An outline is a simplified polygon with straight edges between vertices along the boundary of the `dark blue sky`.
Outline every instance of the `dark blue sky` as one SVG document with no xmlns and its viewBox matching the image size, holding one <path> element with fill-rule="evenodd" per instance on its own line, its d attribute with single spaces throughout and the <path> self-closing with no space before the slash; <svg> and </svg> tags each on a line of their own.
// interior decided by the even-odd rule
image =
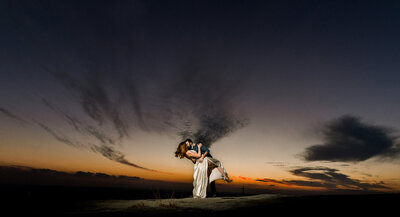
<svg viewBox="0 0 400 217">
<path fill-rule="evenodd" d="M 386 99 L 384 103 L 398 96 L 397 82 L 398 78 L 399 39 L 399 5 L 393 1 L 380 2 L 376 1 L 281 1 L 277 2 L 259 1 L 144 1 L 120 1 L 113 3 L 98 1 L 69 1 L 64 3 L 43 1 L 25 2 L 19 3 L 11 1 L 2 3 L 1 20 L 2 29 L 1 40 L 2 46 L 1 59 L 2 81 L 20 81 L 22 77 L 32 78 L 35 82 L 42 83 L 42 65 L 67 65 L 65 67 L 80 67 L 90 61 L 110 70 L 122 70 L 132 67 L 143 67 L 147 71 L 165 71 L 183 64 L 190 58 L 203 64 L 212 64 L 226 68 L 226 72 L 240 69 L 252 75 L 257 94 L 273 93 L 279 91 L 279 95 L 297 98 L 318 94 L 315 98 L 338 100 L 337 103 L 348 103 L 361 97 L 371 97 L 370 101 Z M 340 101 L 339 96 L 357 94 L 350 101 Z"/>
<path fill-rule="evenodd" d="M 320 160 L 355 161 L 381 157 L 393 160 L 386 152 L 391 151 L 396 155 L 399 149 L 387 127 L 396 132 L 400 127 L 400 84 L 400 42 L 400 2 L 394 1 L 6 1 L 0 2 L 0 111 L 6 121 L 24 119 L 64 144 L 83 147 L 119 163 L 129 164 L 116 142 L 124 148 L 124 140 L 139 131 L 173 136 L 177 139 L 190 136 L 214 145 L 242 132 L 240 143 L 251 137 L 246 146 L 278 156 L 286 160 L 295 159 L 294 155 L 305 152 L 320 159 L 318 148 L 305 148 L 320 144 L 337 154 Z M 361 158 L 345 155 L 334 145 L 326 131 L 336 135 L 345 135 L 363 141 L 367 131 L 379 134 L 377 143 L 363 143 L 365 148 L 378 144 L 379 148 L 363 154 Z M 71 133 L 57 134 L 56 126 L 63 126 L 92 137 L 100 143 L 87 145 L 87 141 L 73 138 Z M 308 137 L 313 127 L 325 125 L 329 127 L 322 127 L 322 138 Z M 357 152 L 356 144 L 338 139 L 339 143 L 349 145 L 349 150 Z M 232 146 L 240 154 L 244 145 L 237 144 Z M 357 128 L 349 133 L 346 123 L 350 123 Z M 134 160 L 134 166 L 143 164 Z"/>
</svg>

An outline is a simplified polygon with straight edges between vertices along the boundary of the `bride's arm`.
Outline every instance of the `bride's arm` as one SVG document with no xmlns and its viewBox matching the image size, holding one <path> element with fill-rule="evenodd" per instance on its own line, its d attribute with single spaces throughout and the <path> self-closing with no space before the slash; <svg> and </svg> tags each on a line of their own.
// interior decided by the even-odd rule
<svg viewBox="0 0 400 217">
<path fill-rule="evenodd" d="M 196 154 L 191 151 L 187 151 L 186 154 L 187 156 L 195 158 L 200 158 L 201 156 L 201 148 L 202 144 L 200 144 L 202 143 L 198 144 L 198 152 Z"/>
</svg>

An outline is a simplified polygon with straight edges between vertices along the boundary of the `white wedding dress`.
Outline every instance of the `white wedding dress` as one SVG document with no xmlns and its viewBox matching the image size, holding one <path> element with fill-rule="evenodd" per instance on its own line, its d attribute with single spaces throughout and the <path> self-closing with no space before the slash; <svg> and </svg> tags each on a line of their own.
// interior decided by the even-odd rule
<svg viewBox="0 0 400 217">
<path fill-rule="evenodd" d="M 196 162 L 194 166 L 193 183 L 193 198 L 204 198 L 206 197 L 207 189 L 207 184 L 219 179 L 224 179 L 224 177 L 217 168 L 214 168 L 211 172 L 210 177 L 206 176 L 208 175 L 208 161 L 222 168 L 227 178 L 229 176 L 228 175 L 225 169 L 220 161 L 214 158 L 209 157 L 205 157 L 202 163 L 201 161 L 201 164 L 197 158 Z"/>
</svg>

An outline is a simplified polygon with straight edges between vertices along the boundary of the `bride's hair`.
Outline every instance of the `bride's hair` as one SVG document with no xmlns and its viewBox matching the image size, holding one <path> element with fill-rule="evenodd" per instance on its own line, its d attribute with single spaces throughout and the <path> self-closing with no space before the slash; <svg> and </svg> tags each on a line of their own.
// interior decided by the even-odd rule
<svg viewBox="0 0 400 217">
<path fill-rule="evenodd" d="M 182 143 L 179 143 L 178 147 L 175 153 L 175 157 L 177 157 L 182 158 L 186 156 L 186 153 L 188 149 L 185 142 L 180 142 Z"/>
</svg>

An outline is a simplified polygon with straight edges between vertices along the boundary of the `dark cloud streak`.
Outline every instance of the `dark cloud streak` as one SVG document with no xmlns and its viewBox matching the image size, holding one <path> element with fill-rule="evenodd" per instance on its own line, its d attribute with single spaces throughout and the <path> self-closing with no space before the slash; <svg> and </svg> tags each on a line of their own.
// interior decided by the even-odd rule
<svg viewBox="0 0 400 217">
<path fill-rule="evenodd" d="M 119 139 L 127 135 L 127 127 L 121 119 L 120 114 L 118 110 L 119 107 L 111 100 L 103 84 L 103 77 L 94 69 L 88 73 L 85 74 L 85 80 L 84 82 L 61 70 L 54 70 L 44 67 L 48 71 L 55 77 L 57 81 L 67 88 L 75 93 L 79 95 L 79 100 L 83 110 L 89 117 L 98 122 L 99 125 L 102 125 L 106 119 L 110 120 L 119 135 Z"/>
<path fill-rule="evenodd" d="M 104 145 L 99 146 L 97 145 L 92 145 L 91 150 L 97 153 L 99 153 L 105 157 L 109 159 L 120 163 L 123 164 L 137 168 L 153 172 L 162 172 L 155 170 L 146 168 L 130 162 L 127 160 L 126 159 L 124 154 L 123 154 L 119 151 L 115 150 L 111 147 Z"/>
<path fill-rule="evenodd" d="M 242 115 L 234 114 L 234 99 L 248 76 L 241 72 L 237 73 L 219 72 L 219 66 L 205 67 L 198 67 L 204 60 L 200 59 L 183 64 L 187 67 L 179 68 L 166 78 L 157 73 L 150 75 L 136 73 L 136 77 L 131 73 L 114 71 L 113 76 L 118 88 L 112 89 L 112 83 L 104 83 L 106 75 L 100 71 L 92 72 L 84 72 L 85 82 L 57 68 L 44 67 L 57 81 L 78 96 L 77 100 L 84 112 L 92 119 L 97 121 L 99 125 L 105 124 L 106 120 L 110 121 L 115 129 L 119 134 L 119 138 L 128 137 L 134 128 L 149 132 L 153 132 L 180 136 L 181 138 L 190 137 L 209 146 L 226 136 L 247 125 L 250 121 Z M 146 81 L 148 86 L 158 87 L 150 91 L 136 80 Z M 117 101 L 111 98 L 112 94 L 116 95 Z"/>
<path fill-rule="evenodd" d="M 250 121 L 245 116 L 234 113 L 235 107 L 235 98 L 243 87 L 246 81 L 250 76 L 249 72 L 239 71 L 230 71 L 219 66 L 204 66 L 207 61 L 195 59 L 189 59 L 179 70 L 177 75 L 169 82 L 170 86 L 162 93 L 161 98 L 170 99 L 170 102 L 175 103 L 175 107 L 169 106 L 173 108 L 183 109 L 182 116 L 187 117 L 192 116 L 194 119 L 185 118 L 181 125 L 184 129 L 177 133 L 183 138 L 189 137 L 208 146 L 210 146 L 222 138 L 247 125 Z"/>
<path fill-rule="evenodd" d="M 58 141 L 68 145 L 77 148 L 81 148 L 85 146 L 81 143 L 77 141 L 73 141 L 65 136 L 60 134 L 56 132 L 48 126 L 42 123 L 35 121 L 36 124 L 48 133 L 54 137 Z"/>
<path fill-rule="evenodd" d="M 373 157 L 376 157 L 382 159 L 396 159 L 400 152 L 400 146 L 396 142 L 397 137 L 393 135 L 393 129 L 386 127 L 369 124 L 362 122 L 360 117 L 345 115 L 327 123 L 321 130 L 323 142 L 322 144 L 314 145 L 307 148 L 303 154 L 305 160 L 310 161 L 332 161 L 355 162 L 364 161 Z"/>
<path fill-rule="evenodd" d="M 326 188 L 337 188 L 338 186 L 342 186 L 347 188 L 351 188 L 363 190 L 368 190 L 372 188 L 383 189 L 389 189 L 389 188 L 381 184 L 374 183 L 374 184 L 360 182 L 359 180 L 349 178 L 346 174 L 339 173 L 337 169 L 335 169 L 324 167 L 305 167 L 303 168 L 295 169 L 290 172 L 294 175 L 299 176 L 313 180 L 317 180 L 325 184 Z"/>
<path fill-rule="evenodd" d="M 377 183 L 370 183 L 362 182 L 359 180 L 353 179 L 343 173 L 339 173 L 337 169 L 330 168 L 326 167 L 303 167 L 301 168 L 294 169 L 289 172 L 293 175 L 308 179 L 309 180 L 278 180 L 265 178 L 263 179 L 257 179 L 254 181 L 276 184 L 288 185 L 308 187 L 317 187 L 324 188 L 330 191 L 340 191 L 341 189 L 345 189 L 353 191 L 369 191 L 386 189 L 390 189 L 389 187 L 385 186 L 383 182 Z"/>
<path fill-rule="evenodd" d="M 0 166 L 0 174 L 2 177 L 0 183 L 5 184 L 13 184 L 11 185 L 20 184 L 28 185 L 37 184 L 42 185 L 45 183 L 51 185 L 72 185 L 93 186 L 97 184 L 101 184 L 107 186 L 111 184 L 120 187 L 121 185 L 125 185 L 129 183 L 133 186 L 145 180 L 143 178 L 135 176 L 113 175 L 102 173 L 96 173 L 80 171 L 73 173 L 66 172 L 49 169 L 35 168 L 24 166 L 19 166 L 14 165 L 10 166 Z"/>
<path fill-rule="evenodd" d="M 44 124 L 39 122 L 36 122 L 39 126 L 59 141 L 63 143 L 74 147 L 83 148 L 93 151 L 95 153 L 99 153 L 103 156 L 111 160 L 130 166 L 137 168 L 142 169 L 153 172 L 161 172 L 140 166 L 127 160 L 124 154 L 119 151 L 115 150 L 115 140 L 107 135 L 101 132 L 95 127 L 81 120 L 79 120 L 68 114 L 60 109 L 57 108 L 48 101 L 42 97 L 42 101 L 46 106 L 59 115 L 67 122 L 78 132 L 92 137 L 96 139 L 100 143 L 95 144 L 88 142 L 83 143 L 78 141 L 74 141 L 66 136 L 56 132 L 52 129 Z"/>
<path fill-rule="evenodd" d="M 0 113 L 11 119 L 16 120 L 21 123 L 28 124 L 29 124 L 29 122 L 25 120 L 26 119 L 20 117 L 20 116 L 15 114 L 9 110 L 4 108 L 0 107 Z"/>
<path fill-rule="evenodd" d="M 123 137 L 130 137 L 135 130 L 140 130 L 152 133 L 167 134 L 184 139 L 188 137 L 209 146 L 250 123 L 243 115 L 235 114 L 234 98 L 239 92 L 246 77 L 240 73 L 218 73 L 218 67 L 202 67 L 197 66 L 204 60 L 198 60 L 184 64 L 190 67 L 180 68 L 167 78 L 155 75 L 135 74 L 118 71 L 114 71 L 112 80 L 107 79 L 106 73 L 95 69 L 100 68 L 101 62 L 95 67 L 87 67 L 91 70 L 82 73 L 84 79 L 72 75 L 55 67 L 43 67 L 53 78 L 74 96 L 75 101 L 81 108 L 84 114 L 96 123 L 96 127 L 84 121 L 82 115 L 79 119 L 57 108 L 45 98 L 41 97 L 42 103 L 56 113 L 77 132 L 94 137 L 99 141 L 100 145 L 88 145 L 88 149 L 100 154 L 107 158 L 121 163 L 150 171 L 157 171 L 139 166 L 126 160 L 123 154 L 114 147 L 116 142 L 121 142 Z M 64 136 L 60 136 L 45 125 L 39 125 L 58 140 L 70 145 L 77 146 L 74 142 L 70 141 Z M 116 139 L 104 134 L 100 129 L 105 129 L 109 123 L 118 134 Z M 159 87 L 150 91 L 139 81 L 147 81 L 146 85 Z"/>
</svg>

